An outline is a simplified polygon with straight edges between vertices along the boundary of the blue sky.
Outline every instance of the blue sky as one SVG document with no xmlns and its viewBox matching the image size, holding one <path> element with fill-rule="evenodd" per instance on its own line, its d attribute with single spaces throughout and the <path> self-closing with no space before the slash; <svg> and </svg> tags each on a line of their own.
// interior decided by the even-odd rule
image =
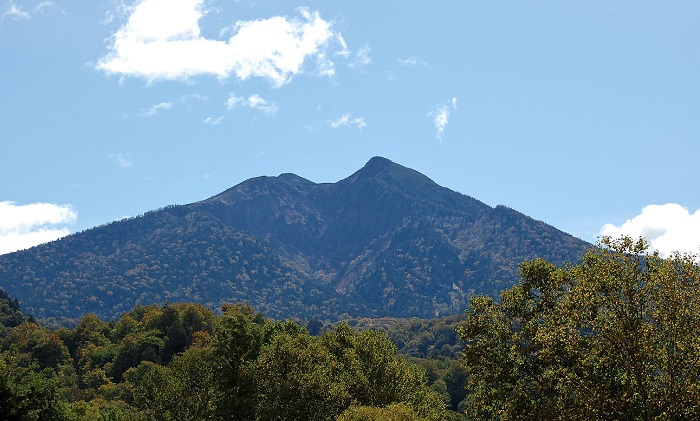
<svg viewBox="0 0 700 421">
<path fill-rule="evenodd" d="M 492 205 L 504 204 L 590 242 L 603 233 L 645 235 L 659 251 L 700 251 L 700 199 L 696 185 L 700 177 L 700 3 L 635 1 L 426 2 L 422 1 L 388 2 L 156 0 L 81 2 L 0 0 L 0 254 L 160 207 L 205 199 L 251 177 L 292 172 L 316 182 L 335 182 L 350 175 L 373 156 L 383 156 L 424 173 L 438 183 Z"/>
</svg>

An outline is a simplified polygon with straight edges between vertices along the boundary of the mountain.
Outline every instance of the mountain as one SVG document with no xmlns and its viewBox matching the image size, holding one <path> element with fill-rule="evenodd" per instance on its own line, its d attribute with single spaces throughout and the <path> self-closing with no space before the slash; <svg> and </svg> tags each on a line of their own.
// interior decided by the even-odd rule
<svg viewBox="0 0 700 421">
<path fill-rule="evenodd" d="M 462 312 L 471 293 L 495 294 L 518 280 L 518 266 L 523 260 L 541 257 L 557 264 L 578 261 L 589 244 L 503 205 L 493 208 L 473 198 L 440 186 L 422 174 L 377 156 L 357 172 L 336 183 L 318 184 L 292 174 L 251 179 L 208 199 L 186 205 L 171 206 L 136 217 L 97 227 L 27 250 L 0 256 L 0 287 L 19 300 L 27 312 L 45 321 L 75 319 L 91 311 L 105 318 L 114 317 L 138 304 L 193 301 L 216 308 L 226 302 L 247 301 L 270 317 L 334 318 L 343 317 L 432 317 Z"/>
</svg>

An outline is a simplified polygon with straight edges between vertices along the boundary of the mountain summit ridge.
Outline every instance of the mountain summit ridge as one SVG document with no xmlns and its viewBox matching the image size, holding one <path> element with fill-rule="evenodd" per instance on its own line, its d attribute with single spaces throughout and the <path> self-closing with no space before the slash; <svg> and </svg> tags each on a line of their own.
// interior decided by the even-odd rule
<svg viewBox="0 0 700 421">
<path fill-rule="evenodd" d="M 355 173 L 335 183 L 316 183 L 294 174 L 251 178 L 211 198 L 185 205 L 172 206 L 127 220 L 119 221 L 28 250 L 0 256 L 0 287 L 19 299 L 29 312 L 40 318 L 74 319 L 90 311 L 110 319 L 138 304 L 193 300 L 215 308 L 226 302 L 248 301 L 272 317 L 314 317 L 369 316 L 430 317 L 463 311 L 472 292 L 495 294 L 518 279 L 518 266 L 523 260 L 542 257 L 558 264 L 577 261 L 589 244 L 504 206 L 493 208 L 473 198 L 438 185 L 425 175 L 381 157 L 374 157 Z"/>
</svg>

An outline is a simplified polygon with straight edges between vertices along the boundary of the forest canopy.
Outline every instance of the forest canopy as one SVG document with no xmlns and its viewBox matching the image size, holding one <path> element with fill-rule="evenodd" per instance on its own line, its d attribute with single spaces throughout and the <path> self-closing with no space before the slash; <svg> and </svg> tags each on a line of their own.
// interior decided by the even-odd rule
<svg viewBox="0 0 700 421">
<path fill-rule="evenodd" d="M 376 408 L 387 408 L 388 413 L 410 414 L 411 419 L 439 420 L 449 416 L 443 397 L 429 387 L 424 370 L 402 358 L 385 334 L 370 329 L 357 333 L 344 322 L 313 337 L 303 325 L 290 321 L 272 321 L 247 305 L 226 305 L 221 316 L 198 304 L 175 304 L 160 306 L 137 306 L 117 321 L 105 322 L 91 314 L 82 318 L 74 329 L 50 330 L 27 320 L 13 327 L 0 343 L 0 419 L 82 420 L 105 419 L 128 420 L 265 420 L 269 419 L 314 420 L 336 419 L 347 410 L 349 419 Z"/>
<path fill-rule="evenodd" d="M 0 292 L 0 419 L 40 420 L 274 420 L 528 420 L 534 417 L 545 420 L 675 420 L 700 419 L 700 270 L 695 256 L 677 254 L 663 260 L 641 240 L 606 238 L 589 250 L 579 264 L 559 267 L 540 258 L 522 263 L 520 283 L 502 292 L 499 300 L 486 296 L 472 296 L 467 314 L 440 319 L 349 319 L 333 326 L 312 318 L 307 324 L 269 319 L 247 304 L 224 305 L 219 316 L 203 305 L 190 303 L 137 306 L 116 320 L 105 322 L 92 313 L 81 318 L 74 329 L 48 329 L 21 312 L 17 301 Z"/>
</svg>

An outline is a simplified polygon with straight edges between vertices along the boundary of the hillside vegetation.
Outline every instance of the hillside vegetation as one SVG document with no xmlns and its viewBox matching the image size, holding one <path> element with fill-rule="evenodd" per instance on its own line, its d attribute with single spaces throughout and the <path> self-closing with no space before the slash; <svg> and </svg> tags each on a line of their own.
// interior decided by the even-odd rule
<svg viewBox="0 0 700 421">
<path fill-rule="evenodd" d="M 32 249 L 0 256 L 0 287 L 19 300 L 28 312 L 44 322 L 73 326 L 86 313 L 94 313 L 105 320 L 115 319 L 135 306 L 173 302 L 195 302 L 216 310 L 226 303 L 246 301 L 269 317 L 332 320 L 367 317 L 414 317 L 428 318 L 453 315 L 465 311 L 470 294 L 494 294 L 517 281 L 519 263 L 540 256 L 558 265 L 579 260 L 588 244 L 545 224 L 504 206 L 491 207 L 475 199 L 441 187 L 422 174 L 382 158 L 373 158 L 359 171 L 338 183 L 317 184 L 292 174 L 251 179 L 209 199 L 187 205 L 171 206 L 140 216 L 98 227 Z"/>
<path fill-rule="evenodd" d="M 502 292 L 499 303 L 486 296 L 473 296 L 467 314 L 435 320 L 405 319 L 352 319 L 330 326 L 313 319 L 307 323 L 313 332 L 293 321 L 273 321 L 246 305 L 225 305 L 220 316 L 198 303 L 137 306 L 116 321 L 106 322 L 92 314 L 82 317 L 75 328 L 52 330 L 38 325 L 18 310 L 16 301 L 0 293 L 0 318 L 13 326 L 0 326 L 0 419 L 83 420 L 274 420 L 528 420 L 688 420 L 700 418 L 700 269 L 694 256 L 676 255 L 664 260 L 648 252 L 643 241 L 603 239 L 598 248 L 591 249 L 578 265 L 558 267 L 540 258 L 522 264 L 520 283 Z"/>
</svg>

